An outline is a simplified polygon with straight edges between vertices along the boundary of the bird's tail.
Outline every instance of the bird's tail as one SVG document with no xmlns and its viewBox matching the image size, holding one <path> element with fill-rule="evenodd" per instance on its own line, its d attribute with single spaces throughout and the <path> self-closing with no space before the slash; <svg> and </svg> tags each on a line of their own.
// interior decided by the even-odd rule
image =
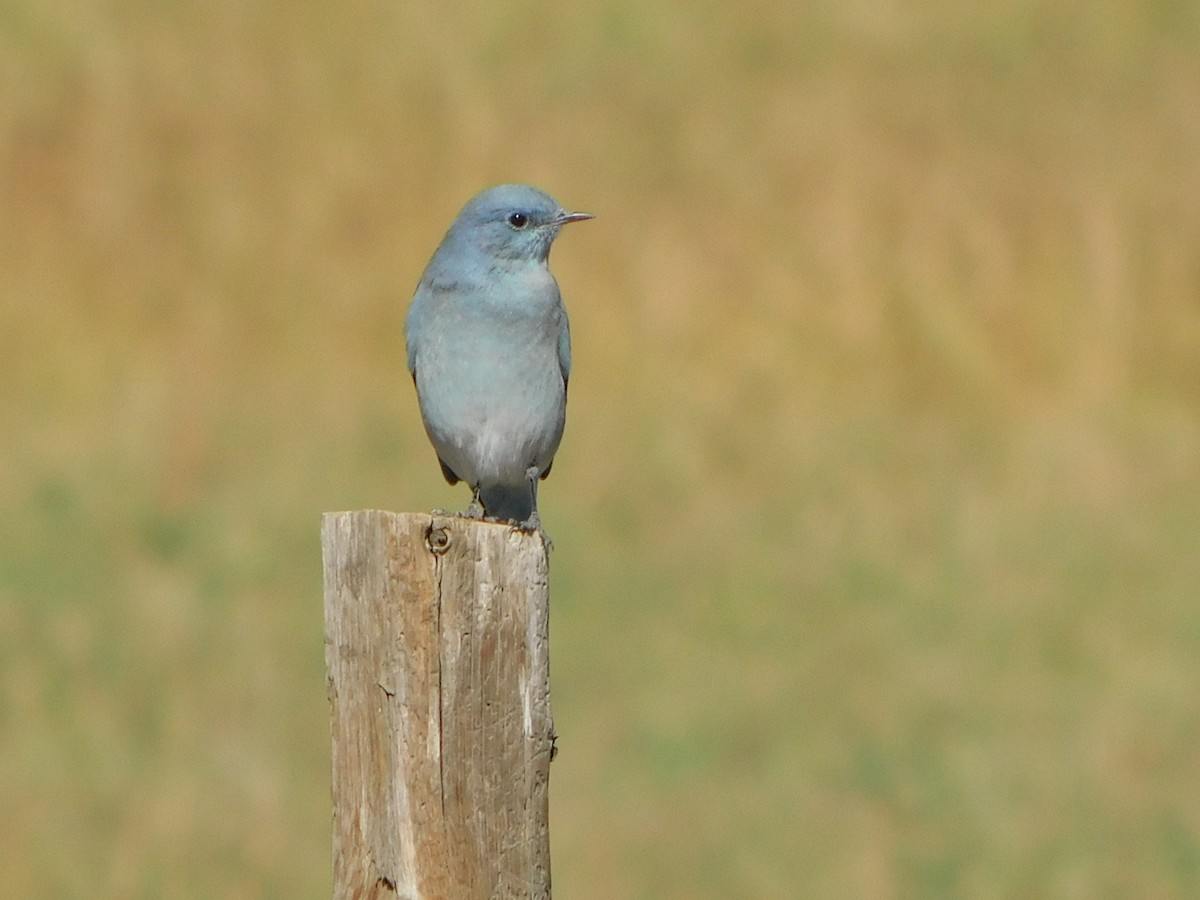
<svg viewBox="0 0 1200 900">
<path fill-rule="evenodd" d="M 486 516 L 501 520 L 507 520 L 518 523 L 526 522 L 532 517 L 534 510 L 534 500 L 529 482 L 519 484 L 498 484 L 481 488 L 479 496 Z"/>
</svg>

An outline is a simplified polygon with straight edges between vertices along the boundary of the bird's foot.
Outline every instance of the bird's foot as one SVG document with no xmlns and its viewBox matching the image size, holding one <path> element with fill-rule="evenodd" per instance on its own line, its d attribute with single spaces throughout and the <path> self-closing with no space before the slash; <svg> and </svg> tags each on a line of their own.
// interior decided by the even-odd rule
<svg viewBox="0 0 1200 900">
<path fill-rule="evenodd" d="M 472 500 L 467 509 L 457 514 L 459 517 L 477 520 L 486 520 L 484 510 L 479 500 L 477 494 Z"/>
<path fill-rule="evenodd" d="M 512 532 L 517 532 L 525 534 L 538 534 L 541 538 L 548 552 L 552 549 L 553 543 L 549 536 L 542 528 L 538 512 L 534 510 L 528 519 L 520 522 L 512 521 L 510 524 Z"/>
<path fill-rule="evenodd" d="M 536 465 L 532 465 L 526 469 L 526 477 L 530 492 L 531 506 L 531 514 L 525 521 L 513 523 L 513 530 L 528 534 L 537 533 L 541 538 L 547 551 L 552 549 L 553 543 L 541 525 L 540 518 L 537 508 L 537 487 L 543 471 Z"/>
</svg>

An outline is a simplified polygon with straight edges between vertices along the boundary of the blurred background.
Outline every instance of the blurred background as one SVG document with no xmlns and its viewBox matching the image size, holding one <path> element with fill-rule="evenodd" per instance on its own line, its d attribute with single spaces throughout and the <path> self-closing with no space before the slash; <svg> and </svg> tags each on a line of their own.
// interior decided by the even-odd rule
<svg viewBox="0 0 1200 900">
<path fill-rule="evenodd" d="M 323 663 L 319 519 L 326 509 L 461 507 L 468 495 L 443 483 L 404 366 L 402 318 L 423 266 L 465 199 L 490 183 L 526 180 L 598 218 L 565 232 L 551 257 L 572 317 L 576 357 L 567 434 L 541 504 L 552 537 L 552 665 L 559 748 L 551 787 L 555 894 L 564 898 L 1027 897 L 1197 897 L 1200 878 L 1200 4 L 1183 0 L 670 3 L 301 3 L 18 0 L 0 12 L 0 893 L 7 897 L 320 898 L 330 895 L 329 742 Z"/>
</svg>

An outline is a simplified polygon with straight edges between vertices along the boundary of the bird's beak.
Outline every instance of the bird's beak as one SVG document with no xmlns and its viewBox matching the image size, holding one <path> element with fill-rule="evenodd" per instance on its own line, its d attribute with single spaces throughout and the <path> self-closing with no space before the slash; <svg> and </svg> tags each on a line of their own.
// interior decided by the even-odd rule
<svg viewBox="0 0 1200 900">
<path fill-rule="evenodd" d="M 582 212 L 568 212 L 564 210 L 559 212 L 553 221 L 554 226 L 560 226 L 565 224 L 587 220 L 594 218 L 593 214 Z"/>
</svg>

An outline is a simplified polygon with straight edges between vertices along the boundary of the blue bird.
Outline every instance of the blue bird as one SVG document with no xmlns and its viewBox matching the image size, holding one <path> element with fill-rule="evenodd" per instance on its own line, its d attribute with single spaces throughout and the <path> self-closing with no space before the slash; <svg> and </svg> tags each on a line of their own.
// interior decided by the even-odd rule
<svg viewBox="0 0 1200 900">
<path fill-rule="evenodd" d="M 541 530 L 537 504 L 537 483 L 548 475 L 563 433 L 571 358 L 568 319 L 557 284 L 547 265 L 551 245 L 563 225 L 592 218 L 588 213 L 568 212 L 546 193 L 529 186 L 509 184 L 490 188 L 473 197 L 462 209 L 429 262 L 413 297 L 405 324 L 408 367 L 415 384 L 423 422 L 448 483 L 467 482 L 473 493 L 466 515 L 511 523 L 526 531 Z"/>
</svg>

